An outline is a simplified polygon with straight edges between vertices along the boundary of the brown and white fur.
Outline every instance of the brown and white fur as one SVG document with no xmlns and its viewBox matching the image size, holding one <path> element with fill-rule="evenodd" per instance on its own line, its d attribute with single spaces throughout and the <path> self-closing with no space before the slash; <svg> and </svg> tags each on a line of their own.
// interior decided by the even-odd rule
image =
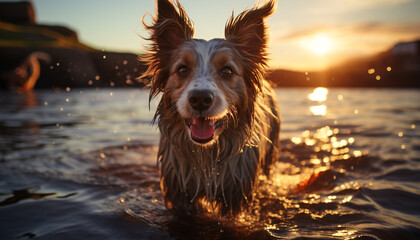
<svg viewBox="0 0 420 240">
<path fill-rule="evenodd" d="M 161 178 L 161 186 L 167 208 L 194 213 L 198 212 L 209 211 L 223 215 L 239 213 L 252 199 L 258 180 L 258 175 L 262 173 L 268 174 L 271 163 L 278 157 L 280 121 L 276 97 L 268 82 L 264 80 L 267 59 L 266 54 L 267 35 L 264 19 L 273 12 L 276 2 L 272 0 L 261 6 L 244 11 L 236 17 L 232 16 L 225 26 L 225 39 L 202 40 L 193 38 L 194 28 L 185 11 L 178 1 L 157 0 L 157 13 L 151 25 L 145 25 L 150 32 L 151 44 L 146 55 L 142 59 L 149 67 L 142 77 L 150 86 L 150 99 L 162 92 L 162 96 L 155 115 L 161 133 L 158 156 Z"/>
</svg>

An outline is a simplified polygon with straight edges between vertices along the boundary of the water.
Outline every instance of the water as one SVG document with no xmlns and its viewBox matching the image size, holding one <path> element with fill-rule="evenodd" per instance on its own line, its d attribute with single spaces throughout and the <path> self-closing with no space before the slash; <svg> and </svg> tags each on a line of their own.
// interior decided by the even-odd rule
<svg viewBox="0 0 420 240">
<path fill-rule="evenodd" d="M 336 89 L 278 89 L 277 93 L 282 113 L 282 156 L 273 167 L 270 178 L 261 177 L 260 188 L 253 206 L 236 219 L 221 219 L 208 216 L 188 216 L 174 215 L 163 207 L 155 158 L 157 150 L 158 134 L 156 127 L 149 125 L 157 102 L 152 102 L 149 111 L 147 91 L 135 89 L 111 89 L 93 90 L 68 89 L 61 92 L 39 91 L 26 95 L 17 95 L 0 92 L 0 239 L 420 239 L 420 90 Z"/>
</svg>

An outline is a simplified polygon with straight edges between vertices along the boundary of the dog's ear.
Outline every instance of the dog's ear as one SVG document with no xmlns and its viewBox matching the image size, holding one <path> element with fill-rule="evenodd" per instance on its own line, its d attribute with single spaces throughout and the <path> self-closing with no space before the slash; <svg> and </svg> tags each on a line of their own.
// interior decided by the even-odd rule
<svg viewBox="0 0 420 240">
<path fill-rule="evenodd" d="M 152 30 L 152 37 L 154 41 L 158 44 L 160 50 L 164 51 L 168 51 L 172 50 L 180 45 L 184 41 L 192 38 L 194 32 L 192 23 L 188 17 L 184 9 L 180 3 L 176 0 L 175 4 L 168 0 L 157 0 L 157 14 L 154 25 L 147 28 Z"/>
<path fill-rule="evenodd" d="M 249 10 L 244 11 L 236 17 L 232 16 L 225 26 L 225 37 L 227 41 L 234 43 L 245 61 L 246 67 L 247 69 L 251 69 L 256 72 L 250 74 L 262 75 L 266 66 L 267 56 L 266 52 L 267 38 L 266 27 L 264 21 L 266 17 L 273 13 L 276 4 L 276 0 L 271 0 L 261 7 L 255 7 Z M 257 87 L 261 87 L 261 83 L 255 78 Z M 254 76 L 258 78 L 261 76 Z"/>
<path fill-rule="evenodd" d="M 150 37 L 145 39 L 152 41 L 145 55 L 140 57 L 141 61 L 148 65 L 148 70 L 140 77 L 144 82 L 150 85 L 151 90 L 150 95 L 151 98 L 163 91 L 168 77 L 169 77 L 169 69 L 168 69 L 171 53 L 185 41 L 193 38 L 194 28 L 184 9 L 177 0 L 175 0 L 175 3 L 169 0 L 157 0 L 157 12 L 152 24 L 148 25 L 143 21 L 144 26 L 150 33 Z"/>
</svg>

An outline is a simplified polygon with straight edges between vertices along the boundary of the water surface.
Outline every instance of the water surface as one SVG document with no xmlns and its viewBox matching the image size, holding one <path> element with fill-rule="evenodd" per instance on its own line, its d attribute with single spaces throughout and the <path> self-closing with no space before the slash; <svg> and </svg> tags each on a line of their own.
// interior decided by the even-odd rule
<svg viewBox="0 0 420 240">
<path fill-rule="evenodd" d="M 157 102 L 152 102 L 149 109 L 147 91 L 135 89 L 68 89 L 61 91 L 39 91 L 26 95 L 17 95 L 5 92 L 0 92 L 0 239 L 420 239 L 420 90 L 336 89 L 276 89 L 282 116 L 282 154 L 268 178 L 262 176 L 259 191 L 252 207 L 233 221 L 205 216 L 178 216 L 165 209 L 162 200 L 156 163 L 158 132 L 155 126 L 149 125 Z"/>
</svg>

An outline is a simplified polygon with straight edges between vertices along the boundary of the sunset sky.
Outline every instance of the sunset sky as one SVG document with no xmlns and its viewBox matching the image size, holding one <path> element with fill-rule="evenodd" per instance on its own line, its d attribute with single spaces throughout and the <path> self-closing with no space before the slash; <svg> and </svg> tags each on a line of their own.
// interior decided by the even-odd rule
<svg viewBox="0 0 420 240">
<path fill-rule="evenodd" d="M 340 63 L 350 58 L 371 55 L 385 50 L 400 41 L 408 41 L 420 38 L 420 0 L 294 0 L 279 0 L 277 11 L 267 20 L 270 27 L 270 67 L 305 71 L 322 69 L 326 67 Z M 147 36 L 141 23 L 141 18 L 147 13 L 154 13 L 154 1 L 150 0 L 87 0 L 58 1 L 54 0 L 33 0 L 37 15 L 37 22 L 44 24 L 56 24 L 68 26 L 78 32 L 80 40 L 86 44 L 99 49 L 140 53 L 147 43 L 137 35 Z M 246 8 L 254 6 L 254 0 L 179 0 L 196 26 L 195 37 L 204 39 L 219 38 L 224 37 L 224 27 L 233 10 L 236 15 Z M 151 17 L 145 17 L 150 21 Z"/>
</svg>

